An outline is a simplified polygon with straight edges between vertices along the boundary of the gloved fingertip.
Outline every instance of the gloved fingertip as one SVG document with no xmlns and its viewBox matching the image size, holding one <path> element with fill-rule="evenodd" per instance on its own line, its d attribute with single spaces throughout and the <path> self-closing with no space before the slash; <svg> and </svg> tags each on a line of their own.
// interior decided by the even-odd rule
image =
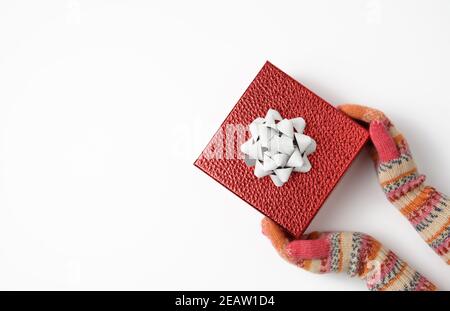
<svg viewBox="0 0 450 311">
<path fill-rule="evenodd" d="M 337 106 L 338 111 L 339 110 L 351 118 L 359 120 L 363 120 L 364 113 L 366 112 L 367 108 L 363 106 L 359 105 L 351 104 L 342 104 Z"/>
<path fill-rule="evenodd" d="M 369 133 L 373 143 L 378 153 L 380 162 L 386 162 L 397 158 L 401 155 L 396 145 L 394 140 L 390 134 L 385 124 L 381 121 L 374 121 L 370 123 Z"/>
<path fill-rule="evenodd" d="M 279 252 L 283 252 L 285 245 L 289 242 L 289 238 L 284 230 L 278 225 L 273 221 L 267 217 L 265 217 L 262 221 L 261 226 L 262 224 L 262 233 L 271 241 L 273 245 Z"/>
<path fill-rule="evenodd" d="M 351 118 L 367 123 L 369 123 L 375 120 L 387 120 L 386 116 L 380 111 L 376 109 L 361 105 L 353 104 L 344 104 L 337 106 L 338 111 L 339 110 Z"/>
<path fill-rule="evenodd" d="M 261 229 L 263 234 L 266 235 L 267 235 L 267 224 L 268 226 L 267 221 L 265 216 L 261 221 Z"/>
</svg>

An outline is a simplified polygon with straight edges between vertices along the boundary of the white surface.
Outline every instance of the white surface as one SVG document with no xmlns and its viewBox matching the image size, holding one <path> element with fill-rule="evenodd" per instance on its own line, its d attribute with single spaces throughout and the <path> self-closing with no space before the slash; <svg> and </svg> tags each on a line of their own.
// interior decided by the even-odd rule
<svg viewBox="0 0 450 311">
<path fill-rule="evenodd" d="M 261 215 L 192 165 L 194 161 L 267 58 L 331 103 L 356 102 L 380 108 L 392 118 L 408 138 L 420 167 L 434 186 L 449 195 L 450 147 L 448 143 L 450 92 L 450 1 L 277 1 L 275 6 L 266 1 L 56 1 L 2 1 L 0 5 L 0 289 L 208 289 L 365 290 L 363 282 L 340 275 L 312 275 L 288 264 L 278 257 L 260 231 Z M 405 219 L 387 202 L 378 186 L 371 163 L 365 151 L 356 161 L 311 225 L 314 230 L 355 230 L 371 233 L 443 289 L 450 290 L 450 270 L 420 238 Z M 170 145 L 161 133 L 169 135 Z"/>
</svg>

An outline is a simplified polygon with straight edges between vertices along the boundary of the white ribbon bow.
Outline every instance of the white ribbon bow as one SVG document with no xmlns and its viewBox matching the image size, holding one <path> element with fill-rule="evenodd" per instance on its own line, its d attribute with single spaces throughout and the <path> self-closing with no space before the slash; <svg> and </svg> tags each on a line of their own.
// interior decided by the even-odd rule
<svg viewBox="0 0 450 311">
<path fill-rule="evenodd" d="M 245 161 L 248 166 L 255 166 L 254 173 L 259 179 L 269 175 L 275 185 L 280 187 L 287 182 L 292 172 L 297 172 L 306 173 L 312 168 L 307 156 L 316 150 L 316 141 L 303 133 L 306 123 L 304 119 L 300 117 L 292 119 L 283 119 L 278 111 L 270 108 L 264 118 L 257 118 L 248 126 L 252 137 L 241 146 L 241 150 L 245 155 Z"/>
</svg>

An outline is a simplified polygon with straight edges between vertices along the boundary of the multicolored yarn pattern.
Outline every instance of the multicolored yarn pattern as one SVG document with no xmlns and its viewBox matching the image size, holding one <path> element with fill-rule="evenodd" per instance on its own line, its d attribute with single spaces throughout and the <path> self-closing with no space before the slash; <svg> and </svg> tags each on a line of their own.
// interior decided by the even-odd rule
<svg viewBox="0 0 450 311">
<path fill-rule="evenodd" d="M 425 176 L 419 173 L 406 140 L 383 113 L 371 108 L 355 105 L 342 105 L 339 109 L 353 118 L 366 122 L 370 124 L 370 135 L 375 148 L 374 157 L 377 172 L 380 184 L 389 201 L 393 203 L 410 222 L 425 241 L 446 263 L 450 265 L 450 202 L 449 198 L 432 187 L 424 184 Z"/>
<path fill-rule="evenodd" d="M 351 276 L 357 276 L 366 281 L 367 286 L 370 290 L 377 291 L 398 290 L 407 291 L 412 291 L 435 290 L 435 286 L 419 273 L 411 268 L 407 263 L 402 260 L 394 253 L 386 249 L 375 239 L 368 235 L 356 232 L 341 232 L 337 233 L 330 233 L 328 237 L 331 245 L 331 266 L 325 259 L 323 268 L 325 271 L 340 272 L 345 271 Z M 307 264 L 304 260 L 301 264 Z"/>
<path fill-rule="evenodd" d="M 279 254 L 289 262 L 301 268 L 314 273 L 345 272 L 352 277 L 356 276 L 365 281 L 368 289 L 375 291 L 429 291 L 436 290 L 436 286 L 402 260 L 393 252 L 383 247 L 377 240 L 366 234 L 355 232 L 313 233 L 304 236 L 299 240 L 293 240 L 281 227 L 266 217 L 262 223 L 263 233 L 268 237 Z"/>
<path fill-rule="evenodd" d="M 415 164 L 410 154 L 404 153 L 400 158 L 384 163 L 380 163 L 377 170 L 380 182 L 387 197 L 400 211 L 410 222 L 421 236 L 446 263 L 450 265 L 450 210 L 449 206 L 450 202 L 447 197 L 433 188 L 424 184 L 425 176 L 418 174 Z"/>
</svg>

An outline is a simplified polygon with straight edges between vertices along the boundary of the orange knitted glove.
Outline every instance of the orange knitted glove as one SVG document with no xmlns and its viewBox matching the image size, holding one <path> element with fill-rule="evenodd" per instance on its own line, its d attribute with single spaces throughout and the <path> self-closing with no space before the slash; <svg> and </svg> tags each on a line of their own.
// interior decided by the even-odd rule
<svg viewBox="0 0 450 311">
<path fill-rule="evenodd" d="M 413 291 L 425 291 L 436 290 L 435 286 L 418 272 L 413 269 L 405 262 L 400 259 L 391 251 L 384 248 L 380 243 L 370 236 L 361 233 L 351 232 L 318 233 L 314 232 L 296 241 L 284 230 L 268 218 L 264 218 L 262 222 L 263 233 L 270 239 L 274 247 L 281 256 L 289 262 L 311 272 L 317 273 L 338 272 L 345 271 L 351 276 L 357 276 L 365 281 L 369 290 L 380 291 L 394 290 Z"/>
<path fill-rule="evenodd" d="M 383 113 L 377 110 L 363 106 L 346 104 L 339 107 L 340 110 L 352 118 L 362 121 L 368 124 L 371 139 L 375 148 L 373 154 L 379 181 L 387 197 L 409 221 L 420 235 L 428 244 L 446 263 L 450 265 L 450 199 L 430 186 L 424 184 L 425 176 L 419 174 L 406 140 Z"/>
</svg>

